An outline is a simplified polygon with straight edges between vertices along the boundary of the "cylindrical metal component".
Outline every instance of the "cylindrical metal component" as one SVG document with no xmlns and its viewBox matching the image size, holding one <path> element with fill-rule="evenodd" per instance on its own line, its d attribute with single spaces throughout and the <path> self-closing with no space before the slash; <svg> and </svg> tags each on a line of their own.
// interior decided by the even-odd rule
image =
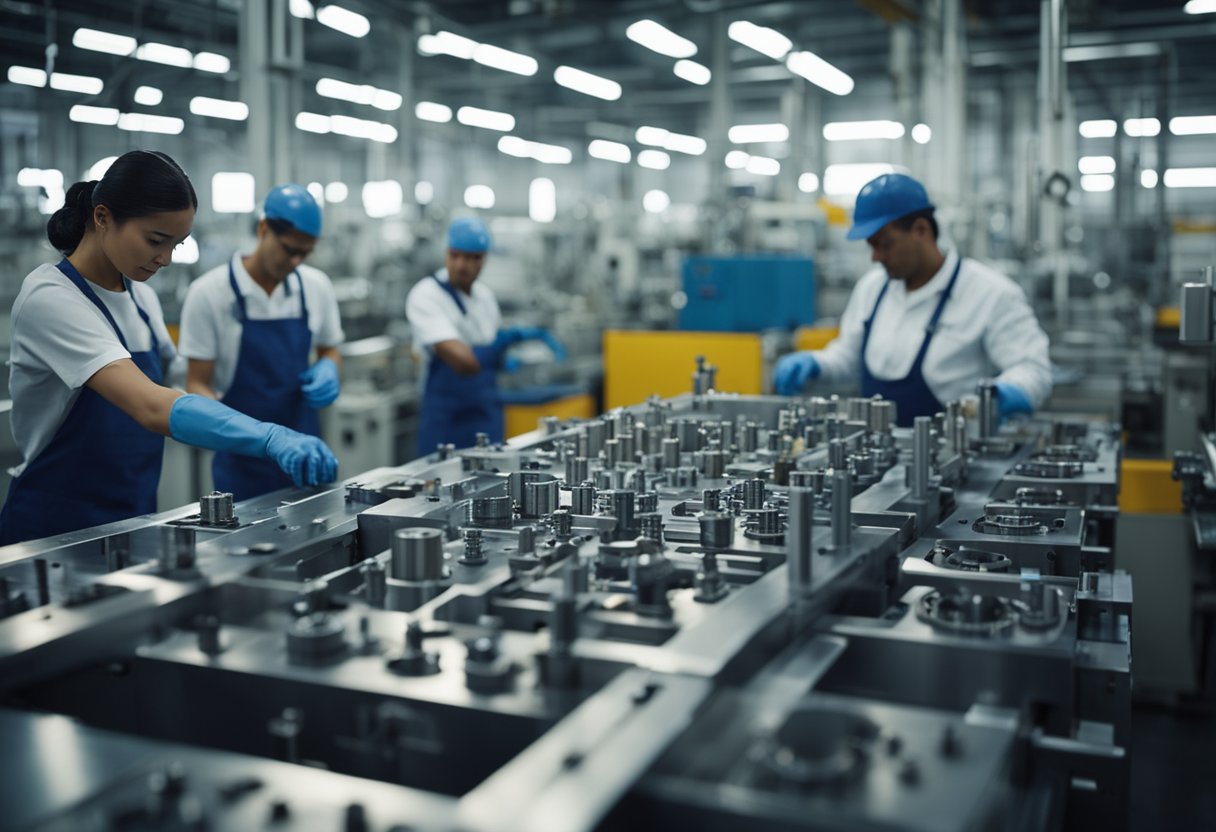
<svg viewBox="0 0 1216 832">
<path fill-rule="evenodd" d="M 789 472 L 789 486 L 799 488 L 811 488 L 813 480 L 813 471 L 794 469 Z"/>
<path fill-rule="evenodd" d="M 572 524 L 573 516 L 570 511 L 563 509 L 558 509 L 551 514 L 550 519 L 554 536 L 560 539 L 568 539 L 572 534 Z"/>
<path fill-rule="evenodd" d="M 718 511 L 720 507 L 720 500 L 721 494 L 718 489 L 705 489 L 702 493 L 702 507 L 703 511 L 708 512 Z"/>
<path fill-rule="evenodd" d="M 852 477 L 850 471 L 846 469 L 834 469 L 832 477 L 832 540 L 834 548 L 839 549 L 849 547 L 851 540 L 851 524 Z"/>
<path fill-rule="evenodd" d="M 646 480 L 645 471 L 639 467 L 635 467 L 627 474 L 625 487 L 639 494 L 646 492 Z"/>
<path fill-rule="evenodd" d="M 633 463 L 636 459 L 637 444 L 634 436 L 632 432 L 619 436 L 616 440 L 619 445 L 619 461 Z"/>
<path fill-rule="evenodd" d="M 663 515 L 657 512 L 648 512 L 637 514 L 639 536 L 653 540 L 660 543 L 663 542 Z"/>
<path fill-rule="evenodd" d="M 586 428 L 587 445 L 586 449 L 580 449 L 580 456 L 595 457 L 603 450 L 604 443 L 607 437 L 607 428 L 604 422 L 600 420 L 597 420 L 587 423 Z"/>
<path fill-rule="evenodd" d="M 755 511 L 751 516 L 754 530 L 760 534 L 769 535 L 779 534 L 782 530 L 780 511 L 774 508 L 766 508 Z"/>
<path fill-rule="evenodd" d="M 488 433 L 482 432 L 477 432 L 475 435 L 475 447 L 480 448 L 484 448 L 489 447 L 490 441 Z"/>
<path fill-rule="evenodd" d="M 535 527 L 528 525 L 518 528 L 518 541 L 517 550 L 520 555 L 532 554 L 535 552 Z"/>
<path fill-rule="evenodd" d="M 465 552 L 461 562 L 467 565 L 479 565 L 486 562 L 486 558 L 483 551 L 483 538 L 481 529 L 466 529 L 464 533 Z"/>
<path fill-rule="evenodd" d="M 759 431 L 760 427 L 759 423 L 752 421 L 748 421 L 744 424 L 740 442 L 740 450 L 749 453 L 755 452 L 759 446 Z"/>
<path fill-rule="evenodd" d="M 200 652 L 213 656 L 219 654 L 222 650 L 220 635 L 220 618 L 213 614 L 205 614 L 200 616 L 197 622 L 197 645 Z"/>
<path fill-rule="evenodd" d="M 625 489 L 615 489 L 607 492 L 607 506 L 612 516 L 616 518 L 615 536 L 617 540 L 630 535 L 636 530 L 635 513 L 635 492 Z"/>
<path fill-rule="evenodd" d="M 697 516 L 700 529 L 700 547 L 708 549 L 727 549 L 733 544 L 734 526 L 734 518 L 726 512 L 706 511 Z"/>
<path fill-rule="evenodd" d="M 38 600 L 39 607 L 50 603 L 49 580 L 49 569 L 47 559 L 39 557 L 34 559 Z"/>
<path fill-rule="evenodd" d="M 444 541 L 444 533 L 440 528 L 417 528 L 398 529 L 393 535 L 391 547 L 390 573 L 394 579 L 409 581 L 419 581 L 438 580 L 443 577 Z"/>
<path fill-rule="evenodd" d="M 384 608 L 387 591 L 387 576 L 383 563 L 378 559 L 373 557 L 365 561 L 362 568 L 364 583 L 364 596 L 367 603 L 370 607 Z"/>
<path fill-rule="evenodd" d="M 682 466 L 669 471 L 667 475 L 667 480 L 668 484 L 681 488 L 692 488 L 696 486 L 698 481 L 698 472 L 696 468 Z"/>
<path fill-rule="evenodd" d="M 852 461 L 855 472 L 858 476 L 872 476 L 875 472 L 875 462 L 872 454 L 866 452 L 862 452 L 852 455 Z"/>
<path fill-rule="evenodd" d="M 231 523 L 233 519 L 233 493 L 214 491 L 201 497 L 199 502 L 200 510 L 200 519 L 203 525 L 215 525 Z"/>
<path fill-rule="evenodd" d="M 813 525 L 815 506 L 815 494 L 811 489 L 799 486 L 791 486 L 788 493 L 788 520 L 785 537 L 791 601 L 809 595 L 812 582 Z"/>
<path fill-rule="evenodd" d="M 977 390 L 979 397 L 979 435 L 981 439 L 988 438 L 996 434 L 996 422 L 999 410 L 995 383 L 991 380 L 984 380 L 979 383 Z"/>
<path fill-rule="evenodd" d="M 823 494 L 827 486 L 827 473 L 826 469 L 821 468 L 811 472 L 811 488 L 816 495 Z"/>
<path fill-rule="evenodd" d="M 468 507 L 468 519 L 470 524 L 484 527 L 499 528 L 509 527 L 513 519 L 513 511 L 512 500 L 508 495 L 497 497 L 476 497 L 470 500 Z"/>
<path fill-rule="evenodd" d="M 913 453 L 911 474 L 912 499 L 921 500 L 927 499 L 928 493 L 930 466 L 931 418 L 926 416 L 919 416 L 914 419 L 913 432 Z"/>
<path fill-rule="evenodd" d="M 102 539 L 102 551 L 106 561 L 106 570 L 110 572 L 122 570 L 129 566 L 129 536 L 125 534 L 117 534 Z"/>
<path fill-rule="evenodd" d="M 719 427 L 722 446 L 725 450 L 733 447 L 735 443 L 735 426 L 733 422 L 728 420 L 724 420 L 719 423 Z"/>
<path fill-rule="evenodd" d="M 672 469 L 680 466 L 680 440 L 676 438 L 666 438 L 662 440 L 662 455 L 664 468 Z"/>
<path fill-rule="evenodd" d="M 614 438 L 606 440 L 604 444 L 604 462 L 607 467 L 614 467 L 621 459 L 621 453 L 620 440 Z"/>
<path fill-rule="evenodd" d="M 702 436 L 700 422 L 690 419 L 684 419 L 676 422 L 677 438 L 679 442 L 679 448 L 681 452 L 693 452 L 699 450 L 701 446 Z"/>
<path fill-rule="evenodd" d="M 574 515 L 594 515 L 597 492 L 595 487 L 590 484 L 582 484 L 571 487 L 571 510 Z"/>
<path fill-rule="evenodd" d="M 763 508 L 765 500 L 765 482 L 761 479 L 749 479 L 742 482 L 742 497 L 745 510 L 757 510 Z"/>
<path fill-rule="evenodd" d="M 805 449 L 810 450 L 818 446 L 822 438 L 822 431 L 820 426 L 816 424 L 812 424 L 806 426 L 803 430 L 803 440 Z"/>
<path fill-rule="evenodd" d="M 888 433 L 895 423 L 896 416 L 894 402 L 882 400 L 872 400 L 870 406 L 869 430 L 876 433 Z"/>
<path fill-rule="evenodd" d="M 1179 340 L 1183 343 L 1210 343 L 1213 339 L 1213 287 L 1207 283 L 1186 283 L 1181 286 L 1180 299 L 1180 313 Z"/>
<path fill-rule="evenodd" d="M 658 511 L 659 499 L 658 492 L 638 492 L 636 499 L 637 513 L 649 513 Z"/>
<path fill-rule="evenodd" d="M 566 458 L 565 463 L 565 482 L 568 487 L 572 487 L 576 485 L 580 484 L 588 479 L 590 474 L 589 461 L 586 457 L 579 457 L 571 456 Z"/>
<path fill-rule="evenodd" d="M 829 449 L 828 454 L 828 459 L 829 467 L 836 469 L 841 469 L 847 467 L 847 448 L 844 442 L 839 439 L 831 439 L 828 444 Z M 833 420 L 832 424 L 839 424 Z"/>
<path fill-rule="evenodd" d="M 553 479 L 545 481 L 530 482 L 525 484 L 523 506 L 521 515 L 532 518 L 542 517 L 551 514 L 559 505 L 559 483 Z"/>
<path fill-rule="evenodd" d="M 725 453 L 719 450 L 708 450 L 701 453 L 701 473 L 708 479 L 718 479 L 724 476 L 726 461 L 726 457 Z"/>
<path fill-rule="evenodd" d="M 193 567 L 195 560 L 195 530 L 189 527 L 166 525 L 161 528 L 161 567 L 166 570 L 187 569 Z"/>
<path fill-rule="evenodd" d="M 848 416 L 848 420 L 854 422 L 862 422 L 868 424 L 871 404 L 871 400 L 867 398 L 851 397 L 847 401 Z"/>
</svg>

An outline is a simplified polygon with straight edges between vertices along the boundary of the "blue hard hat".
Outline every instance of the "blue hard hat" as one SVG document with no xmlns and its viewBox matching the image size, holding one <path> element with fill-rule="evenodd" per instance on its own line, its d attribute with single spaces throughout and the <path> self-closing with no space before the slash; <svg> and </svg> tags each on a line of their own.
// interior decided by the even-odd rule
<svg viewBox="0 0 1216 832">
<path fill-rule="evenodd" d="M 490 235 L 487 227 L 483 221 L 475 217 L 463 217 L 452 221 L 448 230 L 448 248 L 457 251 L 472 253 L 484 253 L 489 250 L 491 243 Z"/>
<path fill-rule="evenodd" d="M 855 205 L 853 225 L 847 234 L 847 240 L 867 240 L 890 222 L 920 211 L 934 208 L 923 185 L 912 177 L 902 174 L 892 173 L 882 175 L 867 183 L 858 194 Z"/>
<path fill-rule="evenodd" d="M 315 199 L 303 186 L 296 184 L 284 184 L 273 188 L 266 197 L 263 209 L 264 218 L 270 220 L 280 220 L 286 222 L 298 231 L 313 237 L 319 237 L 322 229 L 322 209 Z"/>
</svg>

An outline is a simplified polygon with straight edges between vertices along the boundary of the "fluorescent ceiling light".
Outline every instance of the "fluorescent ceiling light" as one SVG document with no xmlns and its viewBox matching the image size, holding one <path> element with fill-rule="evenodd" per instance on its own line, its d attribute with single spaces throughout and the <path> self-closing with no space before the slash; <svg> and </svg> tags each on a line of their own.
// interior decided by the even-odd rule
<svg viewBox="0 0 1216 832">
<path fill-rule="evenodd" d="M 643 206 L 646 211 L 650 213 L 663 213 L 670 205 L 670 198 L 668 194 L 661 190 L 656 189 L 646 192 L 643 197 Z"/>
<path fill-rule="evenodd" d="M 421 205 L 427 205 L 433 200 L 434 190 L 432 183 L 424 180 L 416 183 L 414 190 L 415 201 Z"/>
<path fill-rule="evenodd" d="M 457 111 L 456 117 L 459 122 L 464 125 L 505 132 L 514 129 L 515 119 L 512 115 L 505 113 L 468 106 L 463 106 Z"/>
<path fill-rule="evenodd" d="M 1170 132 L 1176 135 L 1196 135 L 1216 133 L 1216 116 L 1209 115 L 1205 116 L 1176 117 L 1171 119 L 1169 124 Z"/>
<path fill-rule="evenodd" d="M 17 84 L 36 87 L 46 87 L 46 74 L 44 70 L 29 67 L 19 66 L 10 66 L 7 72 L 7 77 L 10 82 Z"/>
<path fill-rule="evenodd" d="M 184 122 L 180 118 L 138 113 L 124 113 L 119 116 L 117 125 L 119 129 L 135 132 L 144 132 L 174 135 L 180 134 L 184 128 Z"/>
<path fill-rule="evenodd" d="M 571 164 L 573 157 L 572 152 L 567 148 L 560 146 L 525 140 L 516 136 L 504 136 L 499 139 L 497 146 L 500 152 L 519 158 L 531 158 L 546 164 Z"/>
<path fill-rule="evenodd" d="M 347 199 L 349 192 L 347 185 L 340 181 L 333 181 L 326 185 L 324 191 L 324 195 L 326 202 L 334 204 L 342 203 Z"/>
<path fill-rule="evenodd" d="M 415 113 L 416 117 L 422 120 L 438 123 L 446 123 L 451 121 L 452 117 L 452 111 L 450 107 L 438 103 L 426 101 L 419 101 L 415 107 Z"/>
<path fill-rule="evenodd" d="M 812 193 L 819 189 L 819 177 L 814 172 L 803 172 L 798 179 L 798 184 L 799 190 L 805 193 Z"/>
<path fill-rule="evenodd" d="M 154 42 L 141 44 L 136 50 L 133 56 L 140 60 L 185 68 L 190 68 L 193 64 L 193 56 L 190 51 L 182 48 Z"/>
<path fill-rule="evenodd" d="M 495 195 L 493 189 L 485 185 L 473 185 L 466 188 L 464 195 L 464 202 L 468 207 L 476 209 L 488 210 L 493 208 L 495 203 Z"/>
<path fill-rule="evenodd" d="M 249 108 L 245 103 L 238 101 L 231 101 L 200 96 L 191 99 L 189 106 L 190 110 L 193 114 L 232 120 L 244 120 L 248 118 Z"/>
<path fill-rule="evenodd" d="M 478 44 L 473 53 L 472 60 L 485 66 L 525 76 L 531 76 L 536 74 L 539 66 L 537 61 L 532 57 L 488 44 Z"/>
<path fill-rule="evenodd" d="M 1113 190 L 1115 182 L 1114 177 L 1108 174 L 1092 174 L 1080 176 L 1080 185 L 1083 191 L 1090 192 L 1104 192 Z"/>
<path fill-rule="evenodd" d="M 854 82 L 851 76 L 808 50 L 789 54 L 786 60 L 786 67 L 793 73 L 827 91 L 840 96 L 849 94 L 854 88 Z"/>
<path fill-rule="evenodd" d="M 786 125 L 778 123 L 764 124 L 737 125 L 730 128 L 728 132 L 729 141 L 736 144 L 775 142 L 782 142 L 789 139 L 789 130 Z"/>
<path fill-rule="evenodd" d="M 194 69 L 207 72 L 220 74 L 227 73 L 231 67 L 231 62 L 226 56 L 210 52 L 200 52 L 194 55 L 193 66 Z"/>
<path fill-rule="evenodd" d="M 1079 158 L 1078 165 L 1078 169 L 1081 174 L 1113 174 L 1116 168 L 1116 160 L 1110 156 L 1088 156 Z"/>
<path fill-rule="evenodd" d="M 1142 170 L 1140 174 L 1140 182 L 1142 187 L 1150 189 L 1157 187 L 1159 177 L 1157 171 L 1153 170 Z"/>
<path fill-rule="evenodd" d="M 693 84 L 702 85 L 708 84 L 713 77 L 710 69 L 699 63 L 689 60 L 678 60 L 674 66 L 673 71 L 676 76 Z"/>
<path fill-rule="evenodd" d="M 122 56 L 128 56 L 136 49 L 137 43 L 136 38 L 88 28 L 79 28 L 74 32 L 72 41 L 73 45 L 79 48 Z"/>
<path fill-rule="evenodd" d="M 1161 128 L 1161 124 L 1159 120 L 1155 118 L 1135 118 L 1123 120 L 1123 130 L 1126 135 L 1132 137 L 1150 137 L 1157 136 L 1160 132 Z"/>
<path fill-rule="evenodd" d="M 1199 188 L 1216 187 L 1216 167 L 1205 167 L 1201 168 L 1179 168 L 1166 170 L 1163 179 L 1166 188 Z"/>
<path fill-rule="evenodd" d="M 679 35 L 653 20 L 643 19 L 628 26 L 625 33 L 628 39 L 662 55 L 679 59 L 691 57 L 697 53 L 697 47 L 693 42 Z"/>
<path fill-rule="evenodd" d="M 326 5 L 315 10 L 315 19 L 321 24 L 352 37 L 361 38 L 367 35 L 370 30 L 370 22 L 365 16 L 337 5 Z"/>
<path fill-rule="evenodd" d="M 1099 120 L 1092 120 L 1082 121 L 1079 125 L 1079 133 L 1082 137 L 1089 138 L 1106 138 L 1114 136 L 1118 126 L 1116 121 L 1112 119 L 1103 119 Z"/>
<path fill-rule="evenodd" d="M 556 216 L 556 188 L 554 182 L 550 179 L 541 177 L 531 181 L 529 188 L 529 216 L 534 222 L 545 223 L 552 222 Z"/>
<path fill-rule="evenodd" d="M 324 203 L 324 187 L 320 182 L 312 181 L 306 187 L 306 189 L 313 198 L 319 203 L 323 205 Z"/>
<path fill-rule="evenodd" d="M 1216 13 L 1216 0 L 1189 0 L 1184 6 L 1184 12 L 1192 15 Z"/>
<path fill-rule="evenodd" d="M 635 132 L 635 139 L 641 144 L 653 146 L 663 147 L 670 133 L 666 129 L 649 126 L 641 126 Z"/>
<path fill-rule="evenodd" d="M 739 150 L 732 150 L 726 154 L 725 161 L 726 166 L 731 169 L 740 170 L 745 168 L 750 158 L 750 154 Z"/>
<path fill-rule="evenodd" d="M 756 175 L 775 176 L 780 173 L 780 164 L 778 160 L 767 157 L 753 155 L 749 157 L 744 169 L 748 172 Z"/>
<path fill-rule="evenodd" d="M 384 123 L 341 115 L 332 115 L 329 119 L 329 126 L 331 132 L 341 135 L 372 140 L 384 143 L 392 143 L 397 139 L 398 133 L 395 127 Z"/>
<path fill-rule="evenodd" d="M 850 163 L 844 164 L 828 165 L 823 178 L 823 192 L 830 196 L 842 196 L 854 198 L 864 185 L 880 175 L 895 172 L 895 167 L 888 163 Z"/>
<path fill-rule="evenodd" d="M 607 140 L 598 139 L 590 142 L 588 146 L 588 154 L 594 158 L 621 163 L 627 163 L 631 161 L 632 155 L 631 149 L 626 144 Z"/>
<path fill-rule="evenodd" d="M 395 180 L 382 180 L 365 182 L 361 192 L 362 203 L 365 212 L 369 218 L 377 219 L 395 216 L 401 212 L 404 201 L 404 192 L 399 182 Z"/>
<path fill-rule="evenodd" d="M 387 111 L 399 109 L 402 103 L 402 97 L 397 93 L 387 90 L 380 89 L 370 85 L 358 85 L 331 78 L 320 78 L 315 86 L 315 91 L 321 96 L 375 107 Z"/>
<path fill-rule="evenodd" d="M 133 96 L 135 103 L 145 106 L 157 106 L 163 101 L 163 94 L 161 90 L 155 87 L 147 86 L 139 86 L 135 91 Z"/>
<path fill-rule="evenodd" d="M 120 112 L 114 108 L 83 105 L 74 105 L 69 112 L 69 119 L 74 122 L 110 126 L 119 124 Z"/>
<path fill-rule="evenodd" d="M 911 136 L 914 141 L 919 144 L 926 144 L 932 139 L 932 129 L 926 124 L 922 123 L 918 123 L 911 129 Z"/>
<path fill-rule="evenodd" d="M 61 171 L 54 169 L 21 168 L 17 176 L 17 184 L 22 187 L 63 188 L 63 175 Z"/>
<path fill-rule="evenodd" d="M 831 141 L 881 139 L 897 139 L 903 136 L 905 132 L 903 125 L 897 122 L 888 120 L 876 120 L 872 121 L 842 122 L 827 123 L 823 129 L 823 135 L 826 140 Z"/>
<path fill-rule="evenodd" d="M 91 95 L 96 95 L 102 92 L 104 86 L 102 80 L 94 77 L 55 72 L 51 74 L 50 83 L 51 88 L 63 91 L 76 92 Z"/>
<path fill-rule="evenodd" d="M 638 152 L 637 159 L 637 163 L 642 167 L 657 170 L 666 170 L 670 165 L 670 157 L 667 153 L 657 150 L 649 149 Z"/>
<path fill-rule="evenodd" d="M 200 250 L 197 242 L 191 235 L 186 238 L 173 250 L 172 257 L 172 263 L 192 264 L 197 263 L 200 258 Z"/>
<path fill-rule="evenodd" d="M 562 65 L 554 71 L 554 81 L 562 86 L 587 95 L 611 101 L 621 98 L 621 86 L 617 82 L 571 67 Z"/>
<path fill-rule="evenodd" d="M 737 21 L 730 24 L 728 28 L 728 36 L 735 41 L 775 60 L 782 60 L 790 50 L 793 44 L 791 40 L 777 31 L 770 28 L 758 26 L 748 21 Z"/>
<path fill-rule="evenodd" d="M 84 176 L 84 181 L 98 180 L 102 179 L 112 164 L 117 160 L 118 156 L 108 156 L 99 160 L 90 167 Z"/>
<path fill-rule="evenodd" d="M 303 19 L 314 19 L 315 15 L 313 4 L 308 0 L 290 0 L 289 5 L 290 14 L 295 17 Z"/>
<path fill-rule="evenodd" d="M 476 41 L 447 31 L 441 31 L 433 35 L 428 34 L 420 36 L 418 42 L 418 51 L 425 55 L 438 55 L 442 54 L 467 60 L 472 60 L 477 48 L 480 44 Z"/>
<path fill-rule="evenodd" d="M 663 147 L 667 150 L 697 156 L 704 154 L 707 148 L 707 144 L 705 140 L 699 137 L 670 132 Z"/>
<path fill-rule="evenodd" d="M 330 118 L 324 115 L 308 112 L 301 112 L 296 115 L 295 125 L 298 129 L 309 132 L 321 134 L 325 134 L 331 132 Z"/>
</svg>

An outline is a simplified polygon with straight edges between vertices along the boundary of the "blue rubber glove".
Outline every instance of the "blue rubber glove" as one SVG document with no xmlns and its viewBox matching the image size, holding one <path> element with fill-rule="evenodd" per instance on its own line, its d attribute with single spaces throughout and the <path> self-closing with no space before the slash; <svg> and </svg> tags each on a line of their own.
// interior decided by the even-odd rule
<svg viewBox="0 0 1216 832">
<path fill-rule="evenodd" d="M 508 355 L 503 359 L 502 364 L 501 371 L 508 374 L 517 372 L 522 368 L 523 364 L 522 360 L 515 356 Z"/>
<path fill-rule="evenodd" d="M 1000 419 L 1004 419 L 1015 414 L 1033 414 L 1033 407 L 1031 401 L 1023 390 L 1015 385 L 1005 382 L 998 381 L 995 385 L 997 393 Z"/>
<path fill-rule="evenodd" d="M 301 383 L 301 390 L 307 403 L 314 409 L 320 409 L 333 403 L 339 395 L 340 387 L 338 368 L 334 361 L 328 358 L 321 358 L 299 376 Z"/>
<path fill-rule="evenodd" d="M 800 393 L 808 381 L 818 377 L 821 371 L 818 362 L 810 352 L 796 352 L 784 356 L 778 360 L 774 373 L 774 386 L 777 393 L 781 395 L 796 395 Z"/>
<path fill-rule="evenodd" d="M 189 393 L 178 398 L 172 406 L 169 419 L 170 435 L 175 439 L 189 445 L 273 460 L 291 477 L 296 486 L 311 485 L 332 482 L 337 478 L 338 461 L 323 440 L 271 423 L 258 421 L 215 400 Z"/>
<path fill-rule="evenodd" d="M 524 341 L 537 340 L 544 342 L 553 353 L 555 361 L 560 362 L 564 361 L 567 356 L 566 350 L 559 340 L 550 332 L 546 329 L 541 327 L 508 327 L 499 331 L 494 344 L 504 350 L 514 344 Z"/>
</svg>

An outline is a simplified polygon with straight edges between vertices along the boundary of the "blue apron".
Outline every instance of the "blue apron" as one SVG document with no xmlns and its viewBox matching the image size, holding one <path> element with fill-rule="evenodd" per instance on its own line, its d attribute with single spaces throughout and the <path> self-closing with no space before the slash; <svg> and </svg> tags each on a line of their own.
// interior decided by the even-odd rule
<svg viewBox="0 0 1216 832">
<path fill-rule="evenodd" d="M 496 387 L 497 355 L 491 344 L 472 348 L 482 368 L 476 375 L 460 375 L 434 354 L 430 359 L 422 400 L 418 431 L 418 452 L 420 456 L 432 453 L 439 444 L 451 443 L 459 449 L 474 446 L 477 432 L 488 433 L 491 442 L 502 442 L 504 433 L 503 414 Z M 448 282 L 442 281 L 435 275 L 429 275 L 452 299 L 463 315 L 467 313 L 464 303 L 456 289 Z"/>
<path fill-rule="evenodd" d="M 240 290 L 230 261 L 228 278 L 236 299 L 236 313 L 243 326 L 236 368 L 232 382 L 222 399 L 224 404 L 256 419 L 281 425 L 309 435 L 320 436 L 320 420 L 317 411 L 308 405 L 302 393 L 299 375 L 308 369 L 313 338 L 308 323 L 308 311 L 302 279 L 295 271 L 300 293 L 301 316 L 295 318 L 252 320 L 248 318 L 245 300 Z M 232 493 L 235 501 L 243 500 L 293 485 L 290 478 L 274 461 L 226 452 L 216 452 L 212 468 L 214 485 L 217 490 Z M 290 292 L 290 284 L 286 283 L 285 291 Z"/>
<path fill-rule="evenodd" d="M 155 512 L 164 443 L 163 437 L 149 430 L 85 385 L 52 440 L 12 482 L 0 516 L 0 545 L 52 536 Z M 124 277 L 125 289 L 151 335 L 151 350 L 131 353 L 131 360 L 156 384 L 164 378 L 158 340 L 148 316 L 135 299 L 130 282 Z M 101 311 L 129 352 L 129 346 L 113 315 L 71 263 L 65 258 L 56 267 Z"/>
<path fill-rule="evenodd" d="M 861 393 L 864 398 L 878 395 L 896 403 L 896 424 L 903 427 L 911 427 L 916 416 L 931 416 L 946 409 L 928 387 L 923 375 L 923 363 L 940 318 L 957 280 L 962 262 L 961 255 L 950 279 L 926 328 L 920 349 L 908 374 L 902 379 L 886 381 L 875 378 L 869 371 L 865 357 L 874 319 L 890 284 L 889 278 L 879 294 L 870 316 L 864 323 L 863 338 L 861 348 Z"/>
</svg>

